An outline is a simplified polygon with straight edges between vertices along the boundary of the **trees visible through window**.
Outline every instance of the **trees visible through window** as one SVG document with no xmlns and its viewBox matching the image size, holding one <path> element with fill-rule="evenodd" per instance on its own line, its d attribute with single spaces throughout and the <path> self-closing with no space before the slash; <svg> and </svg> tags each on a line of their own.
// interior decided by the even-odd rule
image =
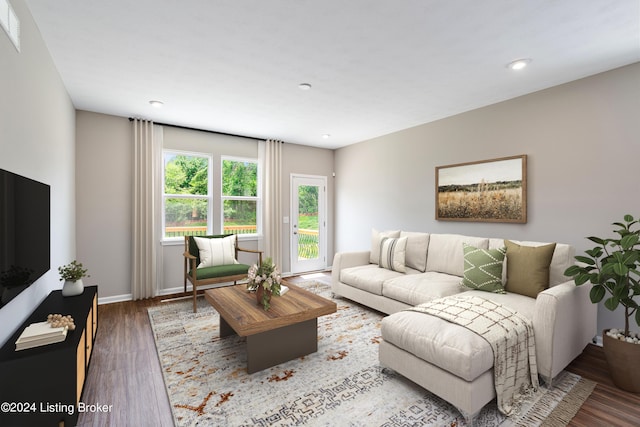
<svg viewBox="0 0 640 427">
<path fill-rule="evenodd" d="M 211 184 L 210 173 L 211 157 L 204 155 L 190 154 L 171 151 L 164 151 L 164 158 L 164 238 L 170 238 L 188 235 L 206 235 L 211 228 L 209 222 L 212 198 L 210 192 Z"/>
<path fill-rule="evenodd" d="M 259 183 L 258 164 L 256 160 L 229 158 L 222 158 L 222 195 L 223 217 L 223 233 L 248 234 L 254 234 L 259 233 Z"/>
</svg>

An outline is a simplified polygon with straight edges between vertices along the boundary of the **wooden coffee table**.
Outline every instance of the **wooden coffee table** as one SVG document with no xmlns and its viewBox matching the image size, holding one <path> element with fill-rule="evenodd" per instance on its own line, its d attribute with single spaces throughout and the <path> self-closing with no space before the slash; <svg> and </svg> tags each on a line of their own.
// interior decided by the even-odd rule
<svg viewBox="0 0 640 427">
<path fill-rule="evenodd" d="M 220 338 L 235 334 L 246 337 L 247 361 L 247 369 L 250 374 L 317 351 L 317 317 L 336 312 L 336 304 L 332 301 L 328 300 L 292 284 L 283 282 L 290 289 L 285 295 L 272 297 L 270 310 L 266 311 L 257 304 L 255 293 L 248 292 L 244 284 L 205 290 L 205 298 L 220 314 Z"/>
</svg>

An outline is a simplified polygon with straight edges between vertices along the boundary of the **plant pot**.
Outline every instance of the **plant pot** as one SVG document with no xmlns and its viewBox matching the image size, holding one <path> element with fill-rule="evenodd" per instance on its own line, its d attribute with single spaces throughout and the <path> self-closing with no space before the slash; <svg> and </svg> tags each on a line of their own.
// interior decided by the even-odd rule
<svg viewBox="0 0 640 427">
<path fill-rule="evenodd" d="M 82 279 L 80 279 L 75 281 L 67 280 L 65 282 L 62 289 L 62 295 L 65 297 L 76 296 L 82 294 L 84 290 Z"/>
<path fill-rule="evenodd" d="M 620 389 L 634 393 L 640 393 L 640 372 L 637 365 L 640 360 L 640 345 L 618 340 L 607 335 L 608 329 L 603 331 L 603 347 L 608 367 L 614 383 Z"/>
<path fill-rule="evenodd" d="M 271 298 L 271 291 L 266 291 L 263 286 L 258 286 L 257 290 L 256 291 L 257 305 L 262 306 L 263 306 L 263 298 L 266 292 L 267 295 L 267 301 L 269 302 Z"/>
</svg>

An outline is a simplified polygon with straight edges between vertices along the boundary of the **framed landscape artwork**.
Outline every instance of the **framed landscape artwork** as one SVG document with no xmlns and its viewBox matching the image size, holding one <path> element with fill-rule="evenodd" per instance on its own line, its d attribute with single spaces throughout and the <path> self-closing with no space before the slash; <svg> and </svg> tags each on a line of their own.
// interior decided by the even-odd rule
<svg viewBox="0 0 640 427">
<path fill-rule="evenodd" d="M 526 155 L 515 156 L 436 167 L 436 220 L 493 222 L 527 223 Z"/>
</svg>

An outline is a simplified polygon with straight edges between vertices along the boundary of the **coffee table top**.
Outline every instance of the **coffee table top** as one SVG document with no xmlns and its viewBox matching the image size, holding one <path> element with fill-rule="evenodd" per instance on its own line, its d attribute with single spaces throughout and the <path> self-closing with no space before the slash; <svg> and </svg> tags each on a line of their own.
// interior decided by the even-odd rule
<svg viewBox="0 0 640 427">
<path fill-rule="evenodd" d="M 282 281 L 290 290 L 282 296 L 272 296 L 270 310 L 265 311 L 262 306 L 257 304 L 255 292 L 248 292 L 245 284 L 210 289 L 205 291 L 205 298 L 220 314 L 239 336 L 247 336 L 316 318 L 320 316 L 333 313 L 337 310 L 336 303 L 289 283 Z"/>
</svg>

